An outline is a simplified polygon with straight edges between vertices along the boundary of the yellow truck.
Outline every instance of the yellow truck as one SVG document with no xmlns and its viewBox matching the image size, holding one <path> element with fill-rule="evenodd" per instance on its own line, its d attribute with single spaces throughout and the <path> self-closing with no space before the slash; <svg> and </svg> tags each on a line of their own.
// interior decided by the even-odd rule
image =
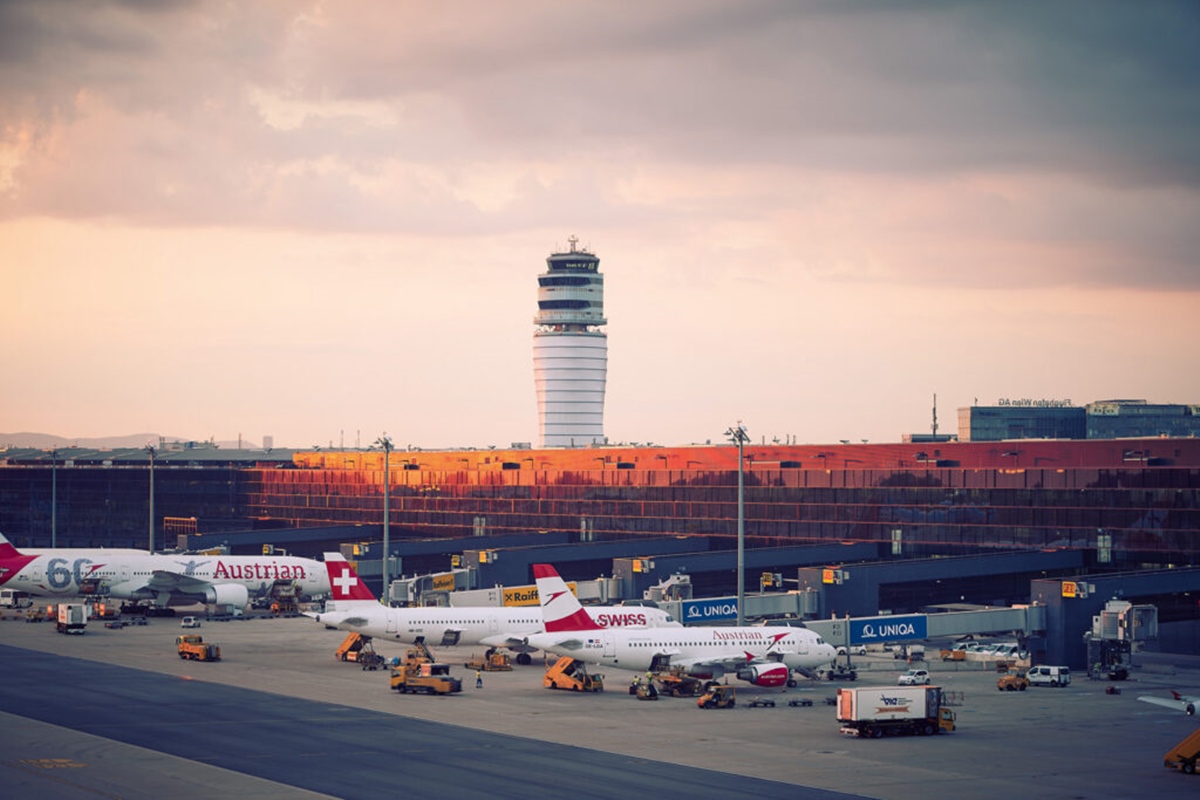
<svg viewBox="0 0 1200 800">
<path fill-rule="evenodd" d="M 603 692 L 603 675 L 588 673 L 585 663 L 568 656 L 562 656 L 546 672 L 543 679 L 544 688 L 567 690 L 581 692 Z"/>
<path fill-rule="evenodd" d="M 185 660 L 216 661 L 221 659 L 220 647 L 215 644 L 206 644 L 200 635 L 192 634 L 184 634 L 176 637 L 177 650 L 180 658 Z"/>
<path fill-rule="evenodd" d="M 408 662 L 392 671 L 391 682 L 391 689 L 401 693 L 445 694 L 461 692 L 461 680 L 450 675 L 449 665 L 416 660 Z"/>
<path fill-rule="evenodd" d="M 464 663 L 464 667 L 470 670 L 481 671 L 513 671 L 511 659 L 507 654 L 499 652 L 493 648 L 489 650 L 481 657 L 473 653 L 470 660 Z"/>
<path fill-rule="evenodd" d="M 1006 673 L 997 680 L 997 689 L 1000 691 L 1025 691 L 1028 687 L 1030 683 L 1026 674 L 1023 670 L 1013 669 L 1009 668 Z"/>
<path fill-rule="evenodd" d="M 1190 734 L 1164 755 L 1164 767 L 1176 769 L 1186 774 L 1194 774 L 1196 770 L 1196 764 L 1200 756 L 1200 728 Z"/>
</svg>

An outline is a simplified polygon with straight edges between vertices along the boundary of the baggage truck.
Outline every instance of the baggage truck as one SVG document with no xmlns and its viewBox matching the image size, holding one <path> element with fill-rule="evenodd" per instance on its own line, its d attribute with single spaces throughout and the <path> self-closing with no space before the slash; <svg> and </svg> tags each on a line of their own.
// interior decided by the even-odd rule
<svg viewBox="0 0 1200 800">
<path fill-rule="evenodd" d="M 941 689 L 934 686 L 891 686 L 870 688 L 839 688 L 837 699 L 837 721 L 842 724 L 841 733 L 867 738 L 879 738 L 885 735 L 931 735 L 955 730 L 955 713 L 949 708 L 943 706 Z"/>
<path fill-rule="evenodd" d="M 74 634 L 82 634 L 86 632 L 88 613 L 86 606 L 81 604 L 59 604 L 57 608 L 57 616 L 56 629 L 59 633 Z"/>
</svg>

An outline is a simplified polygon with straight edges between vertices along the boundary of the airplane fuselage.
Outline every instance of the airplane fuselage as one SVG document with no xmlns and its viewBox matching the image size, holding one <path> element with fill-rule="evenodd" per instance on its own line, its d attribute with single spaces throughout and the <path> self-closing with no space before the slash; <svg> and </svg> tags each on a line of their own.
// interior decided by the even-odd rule
<svg viewBox="0 0 1200 800">
<path fill-rule="evenodd" d="M 792 670 L 817 668 L 830 662 L 835 658 L 834 648 L 822 640 L 812 631 L 797 629 L 780 632 L 778 628 L 752 627 L 709 628 L 644 629 L 639 631 L 574 631 L 568 644 L 561 644 L 565 634 L 534 634 L 529 637 L 529 645 L 588 662 L 621 669 L 639 671 L 659 671 L 679 664 L 698 677 L 718 678 L 725 673 L 738 671 L 738 662 L 747 663 L 753 660 L 760 664 L 780 663 Z"/>
<path fill-rule="evenodd" d="M 327 594 L 329 590 L 327 572 L 320 562 L 289 556 L 260 556 L 163 555 L 123 551 L 73 549 L 21 554 L 0 562 L 0 585 L 45 597 L 71 597 L 99 595 L 128 600 L 178 600 L 182 598 L 194 601 L 244 605 L 248 596 L 268 594 L 277 583 L 294 583 L 303 595 Z"/>
<path fill-rule="evenodd" d="M 436 607 L 410 608 L 389 608 L 376 603 L 328 601 L 324 612 L 313 616 L 317 621 L 343 629 L 412 644 L 419 640 L 434 646 L 500 644 L 496 636 L 521 637 L 541 631 L 543 624 L 539 607 L 494 607 L 458 608 Z M 599 626 L 612 627 L 678 626 L 663 610 L 646 607 L 589 607 L 589 613 Z"/>
</svg>

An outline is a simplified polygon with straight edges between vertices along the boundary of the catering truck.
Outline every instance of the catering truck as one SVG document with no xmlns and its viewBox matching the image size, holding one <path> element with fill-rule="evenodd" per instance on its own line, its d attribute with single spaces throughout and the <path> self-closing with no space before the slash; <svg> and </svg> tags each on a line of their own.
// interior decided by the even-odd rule
<svg viewBox="0 0 1200 800">
<path fill-rule="evenodd" d="M 941 690 L 934 686 L 915 685 L 866 688 L 839 688 L 837 699 L 837 720 L 841 725 L 841 733 L 867 738 L 879 738 L 885 735 L 931 735 L 955 730 L 955 713 L 944 705 Z"/>
<path fill-rule="evenodd" d="M 57 605 L 56 629 L 59 633 L 74 634 L 85 634 L 88 615 L 87 606 L 80 604 L 64 604 Z"/>
</svg>

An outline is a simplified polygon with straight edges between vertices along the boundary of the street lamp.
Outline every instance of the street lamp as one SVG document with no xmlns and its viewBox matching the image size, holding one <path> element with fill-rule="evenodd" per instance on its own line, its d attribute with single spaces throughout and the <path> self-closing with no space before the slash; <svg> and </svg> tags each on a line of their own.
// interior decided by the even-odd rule
<svg viewBox="0 0 1200 800">
<path fill-rule="evenodd" d="M 390 557 L 389 540 L 389 529 L 390 515 L 389 510 L 390 488 L 390 453 L 393 448 L 393 443 L 385 433 L 374 443 L 382 448 L 385 454 L 384 487 L 383 520 L 382 600 L 385 605 L 390 605 L 389 562 Z"/>
<path fill-rule="evenodd" d="M 145 449 L 149 456 L 149 533 L 148 537 L 149 543 L 149 553 L 154 554 L 154 531 L 155 533 L 154 518 L 155 513 L 154 506 L 154 469 L 156 448 L 152 445 L 147 445 Z"/>
<path fill-rule="evenodd" d="M 743 449 L 748 437 L 745 427 L 740 422 L 726 431 L 726 436 L 737 445 L 738 453 L 738 461 L 737 470 L 738 478 L 737 511 L 738 516 L 737 525 L 737 625 L 742 626 L 744 622 L 744 474 Z"/>
</svg>

